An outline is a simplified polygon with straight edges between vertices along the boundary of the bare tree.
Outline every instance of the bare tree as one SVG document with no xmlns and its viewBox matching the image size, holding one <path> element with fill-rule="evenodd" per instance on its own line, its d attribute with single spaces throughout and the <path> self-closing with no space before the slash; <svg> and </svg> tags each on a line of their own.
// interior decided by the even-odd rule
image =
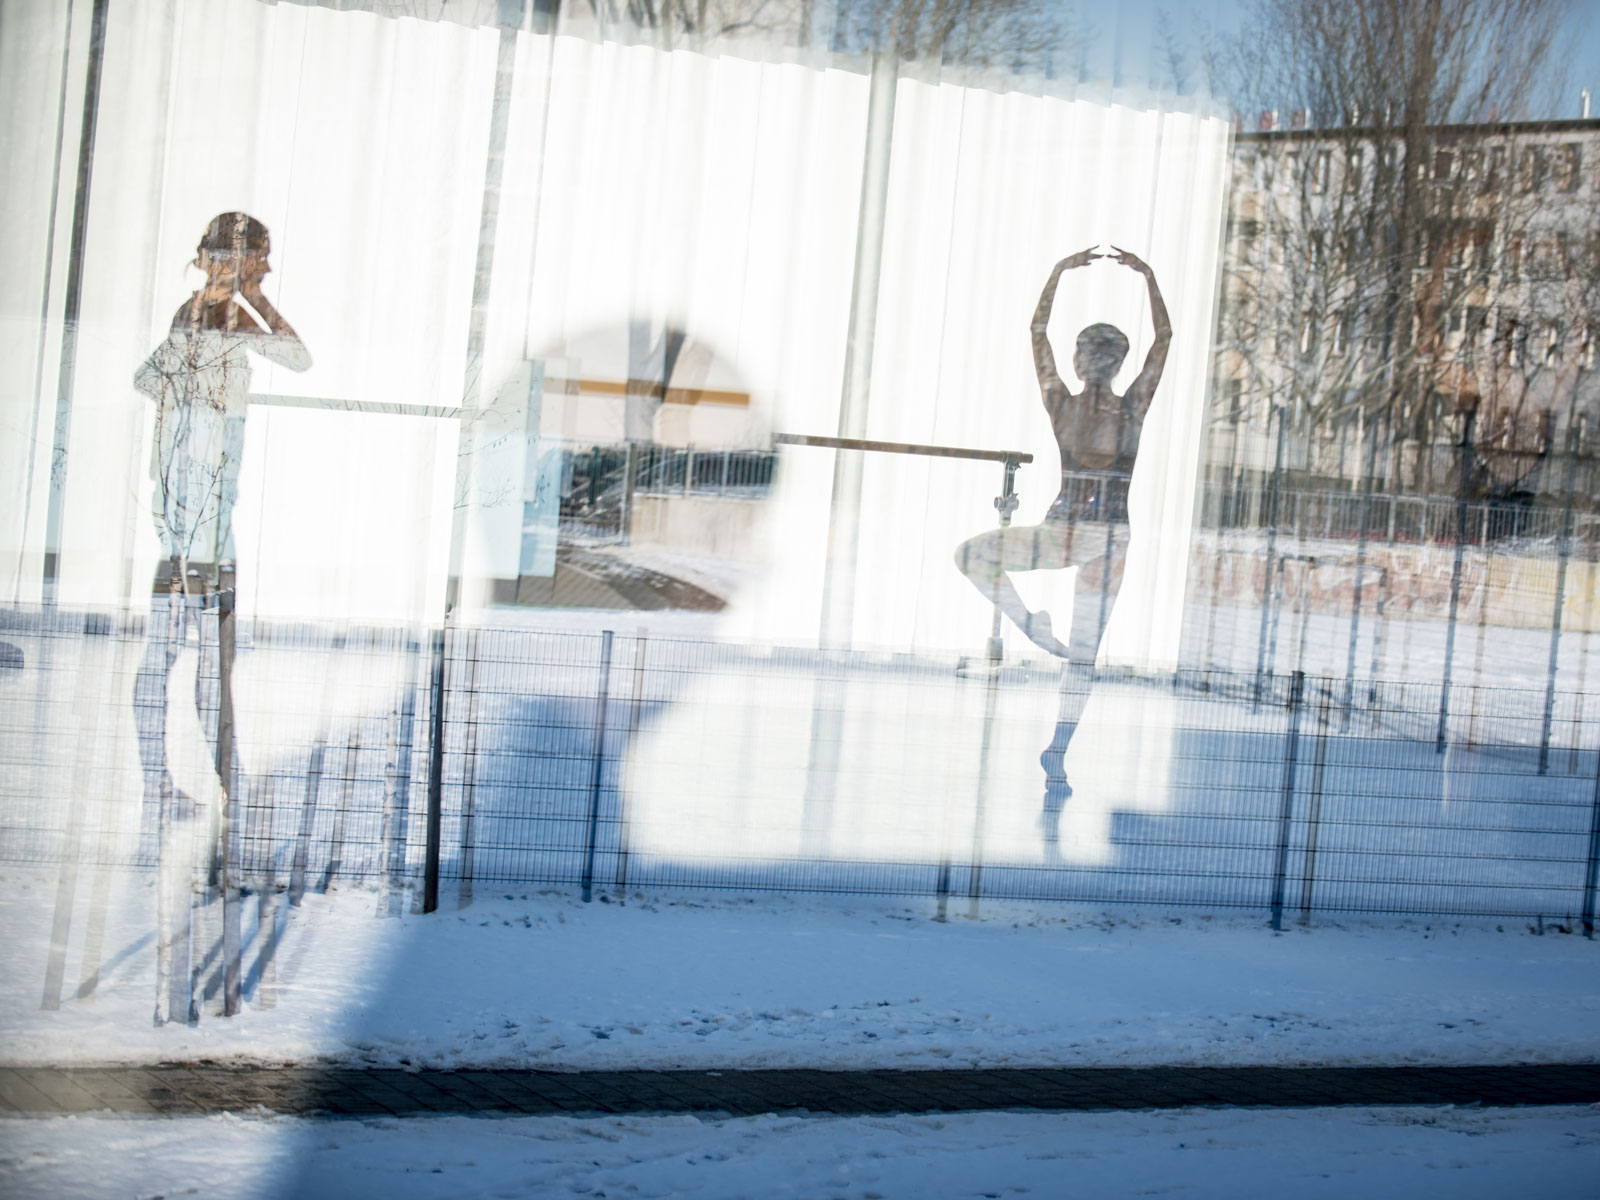
<svg viewBox="0 0 1600 1200">
<path fill-rule="evenodd" d="M 1452 444 L 1481 397 L 1508 395 L 1507 368 L 1528 383 L 1512 441 L 1538 442 L 1540 422 L 1548 435 L 1554 393 L 1532 376 L 1581 354 L 1588 290 L 1576 284 L 1595 270 L 1570 248 L 1591 243 L 1595 206 L 1579 196 L 1586 182 L 1580 144 L 1553 127 L 1508 119 L 1550 111 L 1564 80 L 1558 49 L 1567 0 L 1257 0 L 1241 35 L 1211 45 L 1202 65 L 1263 128 L 1239 138 L 1219 342 L 1223 395 L 1236 394 L 1219 415 L 1235 425 L 1235 458 L 1324 478 L 1382 477 L 1397 491 L 1445 490 L 1457 457 L 1434 449 Z M 1506 347 L 1507 330 L 1533 327 L 1561 341 L 1536 366 Z M 1508 475 L 1510 449 L 1472 481 L 1480 494 L 1510 493 L 1529 472 Z M 1241 425 L 1259 427 L 1271 415 L 1280 436 L 1241 451 Z M 1563 288 L 1535 276 L 1553 256 L 1566 262 Z"/>
<path fill-rule="evenodd" d="M 1055 64 L 1075 52 L 1086 33 L 1065 6 L 1033 0 L 842 0 L 837 6 L 835 45 L 893 53 L 906 60 L 940 59 L 967 65 L 996 66 L 1051 74 Z"/>
<path fill-rule="evenodd" d="M 604 34 L 627 35 L 663 45 L 703 45 L 720 40 L 759 37 L 791 45 L 867 53 L 889 53 L 908 61 L 938 61 L 1048 73 L 1078 46 L 1080 27 L 1071 11 L 1043 0 L 843 0 L 819 4 L 817 0 L 579 0 L 565 8 L 566 17 L 583 17 Z"/>
</svg>

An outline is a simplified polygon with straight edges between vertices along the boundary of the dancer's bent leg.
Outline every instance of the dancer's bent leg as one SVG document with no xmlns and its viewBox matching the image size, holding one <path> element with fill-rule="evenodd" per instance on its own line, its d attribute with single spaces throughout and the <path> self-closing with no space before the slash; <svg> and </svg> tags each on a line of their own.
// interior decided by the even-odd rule
<svg viewBox="0 0 1600 1200">
<path fill-rule="evenodd" d="M 1055 636 L 1048 612 L 1032 612 L 1026 606 L 1010 577 L 1010 572 L 1061 568 L 1067 565 L 1070 536 L 1064 529 L 1044 525 L 991 530 L 970 539 L 958 547 L 954 557 L 957 566 L 973 585 L 1034 643 L 1051 654 L 1065 657 L 1068 647 Z"/>
</svg>

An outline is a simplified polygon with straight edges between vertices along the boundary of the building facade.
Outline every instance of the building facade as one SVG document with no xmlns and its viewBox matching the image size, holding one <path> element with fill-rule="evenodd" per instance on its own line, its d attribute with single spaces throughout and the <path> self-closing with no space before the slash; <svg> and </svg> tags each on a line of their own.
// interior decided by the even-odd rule
<svg viewBox="0 0 1600 1200">
<path fill-rule="evenodd" d="M 1215 387 L 1208 433 L 1208 483 L 1227 495 L 1238 519 L 1265 520 L 1269 491 L 1367 492 L 1524 506 L 1594 507 L 1600 394 L 1594 337 L 1600 292 L 1600 120 L 1411 128 L 1356 123 L 1335 129 L 1269 129 L 1237 135 L 1219 307 Z"/>
</svg>

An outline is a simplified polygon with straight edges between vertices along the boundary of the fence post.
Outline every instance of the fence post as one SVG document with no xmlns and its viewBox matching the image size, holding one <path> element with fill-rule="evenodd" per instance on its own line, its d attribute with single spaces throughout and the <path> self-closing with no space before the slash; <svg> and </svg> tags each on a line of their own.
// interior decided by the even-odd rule
<svg viewBox="0 0 1600 1200">
<path fill-rule="evenodd" d="M 1547 774 L 1553 721 L 1566 577 L 1570 552 L 1572 503 L 1570 486 L 1568 500 L 1563 516 L 1560 536 L 1558 540 L 1558 559 L 1547 670 L 1547 684 L 1544 701 L 1538 767 L 1538 775 Z"/>
<path fill-rule="evenodd" d="M 242 1006 L 242 969 L 241 898 L 236 864 L 240 863 L 241 773 L 238 769 L 232 682 L 236 643 L 236 633 L 233 588 L 218 589 L 218 673 L 219 689 L 216 770 L 222 789 L 219 799 L 221 822 L 217 848 L 219 884 L 223 909 L 223 1015 L 238 1015 Z"/>
<path fill-rule="evenodd" d="M 991 752 L 1003 654 L 1001 610 L 997 602 L 992 611 L 990 636 L 987 644 L 988 658 L 984 720 L 976 791 L 972 854 L 969 880 L 970 918 L 975 920 L 979 916 L 984 850 L 983 846 Z M 1001 530 L 1010 526 L 1012 513 L 1021 505 L 1015 493 L 1015 476 L 1020 463 L 1009 455 L 1003 462 L 1002 492 L 994 501 Z M 1104 628 L 1110 572 L 1106 571 L 1102 583 L 1100 624 Z M 946 868 L 940 872 L 940 917 L 944 915 L 944 901 L 948 886 L 948 872 Z M 1108 522 L 1108 553 L 1106 561 L 1110 562 L 1110 542 L 1113 526 Z"/>
<path fill-rule="evenodd" d="M 986 821 L 987 798 L 1001 666 L 1000 662 L 990 662 L 986 683 L 985 707 L 975 801 L 975 810 L 969 884 L 969 918 L 976 919 L 979 915 L 984 859 L 984 828 Z"/>
<path fill-rule="evenodd" d="M 420 645 L 408 632 L 404 635 L 403 650 L 407 664 L 400 704 L 389 715 L 389 733 L 386 756 L 384 809 L 380 836 L 385 860 L 383 870 L 387 883 L 386 895 L 381 910 L 383 916 L 398 918 L 401 913 L 401 894 L 404 889 L 411 799 L 412 758 Z"/>
<path fill-rule="evenodd" d="M 602 634 L 601 655 L 594 734 L 593 760 L 584 869 L 582 879 L 582 898 L 585 903 L 591 902 L 604 762 L 604 741 L 608 687 L 612 653 L 613 631 L 605 630 Z"/>
<path fill-rule="evenodd" d="M 479 632 L 475 630 L 467 633 L 466 673 L 465 687 L 468 705 L 465 722 L 465 737 L 462 752 L 462 787 L 458 871 L 458 909 L 469 906 L 473 898 L 475 862 L 475 790 L 477 757 Z"/>
<path fill-rule="evenodd" d="M 634 648 L 632 697 L 628 717 L 627 732 L 628 744 L 632 745 L 637 735 L 643 701 L 644 667 L 648 636 L 648 628 L 640 627 L 636 634 Z M 630 815 L 628 809 L 627 788 L 623 787 L 619 797 L 619 840 L 615 887 L 619 896 L 625 894 L 630 846 Z"/>
<path fill-rule="evenodd" d="M 432 676 L 430 694 L 430 755 L 425 837 L 423 914 L 437 911 L 438 897 L 440 846 L 442 817 L 442 796 L 444 741 L 444 687 L 446 630 L 442 627 L 433 632 L 432 661 Z"/>
<path fill-rule="evenodd" d="M 1455 640 L 1468 516 L 1468 484 L 1470 477 L 1471 415 L 1464 420 L 1458 450 L 1458 471 L 1460 482 L 1456 507 L 1457 519 L 1440 701 L 1439 722 L 1436 740 L 1436 753 L 1444 753 L 1447 744 L 1449 707 Z"/>
<path fill-rule="evenodd" d="M 90 653 L 91 642 L 86 635 L 79 639 L 80 651 L 73 708 L 74 719 L 83 737 L 74 760 L 70 793 L 67 798 L 67 820 L 64 832 L 44 990 L 41 1008 L 48 1011 L 59 1010 L 85 826 L 85 811 L 90 793 L 91 755 L 98 746 L 101 707 L 92 695 L 92 686 L 100 677 L 96 655 Z"/>
<path fill-rule="evenodd" d="M 1292 675 L 1289 702 L 1290 715 L 1274 871 L 1271 905 L 1271 927 L 1276 931 L 1281 931 L 1293 797 L 1296 769 L 1297 747 L 1301 702 L 1304 683 L 1304 672 L 1296 671 Z"/>
<path fill-rule="evenodd" d="M 1265 643 L 1266 658 L 1263 665 L 1258 658 L 1257 703 L 1262 680 L 1275 673 L 1283 598 L 1282 593 L 1286 577 L 1285 563 L 1288 555 L 1279 551 L 1269 567 L 1271 598 L 1270 640 Z"/>
<path fill-rule="evenodd" d="M 1478 714 L 1484 678 L 1483 661 L 1487 628 L 1487 612 L 1491 575 L 1489 556 L 1484 552 L 1482 578 L 1479 586 L 1478 623 L 1475 639 L 1472 704 L 1468 727 L 1467 744 L 1470 749 L 1476 746 L 1478 730 Z"/>
<path fill-rule="evenodd" d="M 291 866 L 289 900 L 291 907 L 298 907 L 302 904 L 309 860 L 310 842 L 325 754 L 325 738 L 319 737 L 313 744 L 308 765 L 300 822 Z"/>
<path fill-rule="evenodd" d="M 353 728 L 346 741 L 340 796 L 331 831 L 328 858 L 318 890 L 325 894 L 342 867 L 345 827 L 353 793 L 361 746 L 360 728 L 358 723 Z"/>
<path fill-rule="evenodd" d="M 1389 592 L 1389 568 L 1386 564 L 1379 570 L 1379 591 L 1377 600 L 1373 633 L 1371 667 L 1369 674 L 1369 688 L 1368 701 L 1369 705 L 1375 703 L 1377 698 L 1377 681 L 1383 661 L 1385 622 L 1385 613 Z"/>
<path fill-rule="evenodd" d="M 630 545 L 635 504 L 636 476 L 638 471 L 637 450 L 637 443 L 629 440 L 624 449 L 623 484 L 619 522 L 621 544 Z"/>
<path fill-rule="evenodd" d="M 1315 862 L 1317 853 L 1330 721 L 1329 714 L 1331 683 L 1326 681 L 1319 701 L 1316 744 L 1307 818 L 1307 834 L 1300 903 L 1302 925 L 1309 923 L 1315 875 Z"/>
<path fill-rule="evenodd" d="M 1600 749 L 1597 749 L 1596 775 L 1592 803 L 1592 811 L 1582 915 L 1585 937 L 1592 940 L 1594 935 L 1597 882 L 1600 878 Z"/>
</svg>

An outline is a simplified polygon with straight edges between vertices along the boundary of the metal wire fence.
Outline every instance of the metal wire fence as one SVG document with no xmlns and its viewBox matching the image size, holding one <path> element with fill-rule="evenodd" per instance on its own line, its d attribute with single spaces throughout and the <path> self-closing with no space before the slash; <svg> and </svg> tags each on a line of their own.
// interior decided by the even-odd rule
<svg viewBox="0 0 1600 1200">
<path fill-rule="evenodd" d="M 1458 538 L 1471 545 L 1494 546 L 1502 552 L 1548 554 L 1558 538 L 1569 537 L 1573 554 L 1591 559 L 1600 553 L 1600 515 L 1586 510 L 1590 502 L 1580 494 L 1576 509 L 1568 514 L 1559 496 L 1542 504 L 1477 499 L 1464 504 L 1449 495 L 1421 495 L 1283 487 L 1275 490 L 1269 474 L 1237 479 L 1206 479 L 1197 502 L 1204 527 L 1223 530 L 1275 527 L 1286 536 L 1352 541 L 1364 534 L 1374 542 L 1453 545 Z"/>
<path fill-rule="evenodd" d="M 355 878 L 388 885 L 391 905 L 468 902 L 480 883 L 521 883 L 599 889 L 709 888 L 928 895 L 943 905 L 994 898 L 1255 908 L 1282 920 L 1322 913 L 1392 913 L 1575 919 L 1592 926 L 1600 835 L 1600 724 L 1579 693 L 1557 694 L 1543 751 L 1545 692 L 1458 687 L 1445 707 L 1439 684 L 1186 671 L 1151 679 L 1029 661 L 994 672 L 948 657 L 818 651 L 592 633 L 483 628 L 419 631 L 240 621 L 232 686 L 238 767 L 226 792 L 214 768 L 218 709 L 216 615 L 206 614 L 171 679 L 165 736 L 171 783 L 134 706 L 155 615 L 13 614 L 4 636 L 24 657 L 6 671 L 0 763 L 8 782 L 0 815 L 0 860 L 177 869 L 205 886 L 289 897 Z M 1057 813 L 1045 806 L 1040 753 L 1055 735 L 1064 695 L 1080 714 L 1065 765 L 1072 793 Z"/>
</svg>

